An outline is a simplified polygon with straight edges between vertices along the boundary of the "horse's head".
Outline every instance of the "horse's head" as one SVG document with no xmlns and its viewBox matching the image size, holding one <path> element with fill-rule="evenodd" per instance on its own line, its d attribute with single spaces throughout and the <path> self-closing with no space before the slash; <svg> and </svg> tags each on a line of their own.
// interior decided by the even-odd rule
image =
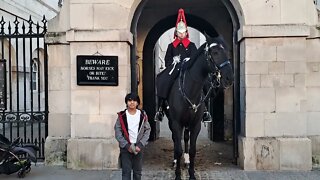
<svg viewBox="0 0 320 180">
<path fill-rule="evenodd" d="M 228 88 L 232 85 L 234 80 L 234 76 L 231 64 L 227 56 L 227 47 L 222 39 L 223 38 L 218 37 L 212 38 L 205 34 L 206 40 L 206 46 L 205 50 L 206 52 L 207 58 L 209 61 L 209 65 L 212 72 L 216 72 L 218 74 L 218 78 L 220 78 L 219 76 L 221 75 L 220 83 L 220 87 L 224 88 Z"/>
</svg>

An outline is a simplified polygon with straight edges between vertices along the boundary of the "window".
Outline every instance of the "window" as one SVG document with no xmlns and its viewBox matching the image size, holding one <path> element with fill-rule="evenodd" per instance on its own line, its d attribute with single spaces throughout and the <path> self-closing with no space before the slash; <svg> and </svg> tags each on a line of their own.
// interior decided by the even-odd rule
<svg viewBox="0 0 320 180">
<path fill-rule="evenodd" d="M 320 0 L 314 0 L 314 4 L 316 5 L 317 9 L 319 9 L 320 11 Z"/>
<path fill-rule="evenodd" d="M 37 86 L 38 88 L 38 59 L 34 58 L 32 61 L 32 87 L 31 87 L 33 91 L 37 91 L 38 90 Z"/>
</svg>

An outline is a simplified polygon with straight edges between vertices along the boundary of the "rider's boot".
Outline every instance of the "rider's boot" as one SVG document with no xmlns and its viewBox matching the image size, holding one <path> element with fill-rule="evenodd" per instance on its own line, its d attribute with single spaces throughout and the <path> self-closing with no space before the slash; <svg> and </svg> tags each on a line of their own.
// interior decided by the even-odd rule
<svg viewBox="0 0 320 180">
<path fill-rule="evenodd" d="M 158 111 L 159 112 L 156 112 L 154 119 L 156 121 L 162 122 L 164 115 L 164 113 L 161 106 Z"/>
<path fill-rule="evenodd" d="M 202 118 L 202 122 L 204 123 L 208 123 L 212 122 L 212 118 L 210 114 L 206 109 L 205 111 Z"/>
<path fill-rule="evenodd" d="M 159 109 L 156 113 L 154 119 L 156 121 L 162 122 L 164 115 L 163 107 L 165 103 L 163 102 L 165 102 L 164 99 L 160 98 L 159 99 Z"/>
</svg>

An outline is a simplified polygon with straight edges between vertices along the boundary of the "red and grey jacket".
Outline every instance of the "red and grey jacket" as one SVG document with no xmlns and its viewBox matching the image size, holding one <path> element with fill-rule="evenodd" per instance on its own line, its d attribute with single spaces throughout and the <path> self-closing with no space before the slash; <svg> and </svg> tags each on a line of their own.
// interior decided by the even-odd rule
<svg viewBox="0 0 320 180">
<path fill-rule="evenodd" d="M 116 140 L 119 142 L 119 147 L 128 149 L 129 148 L 131 144 L 129 139 L 128 126 L 127 117 L 125 112 L 126 110 L 123 111 L 117 113 L 118 117 L 114 127 Z M 141 111 L 137 140 L 136 145 L 137 146 L 142 149 L 143 148 L 147 145 L 151 129 L 149 124 L 147 115 L 146 115 L 145 111 L 137 109 L 137 110 Z"/>
</svg>

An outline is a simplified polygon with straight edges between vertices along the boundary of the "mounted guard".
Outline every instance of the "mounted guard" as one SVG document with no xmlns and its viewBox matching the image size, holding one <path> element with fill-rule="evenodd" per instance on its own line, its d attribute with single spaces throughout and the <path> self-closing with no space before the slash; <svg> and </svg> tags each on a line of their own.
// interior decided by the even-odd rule
<svg viewBox="0 0 320 180">
<path fill-rule="evenodd" d="M 165 68 L 162 72 L 158 74 L 156 84 L 158 100 L 159 109 L 155 116 L 155 121 L 162 121 L 164 115 L 164 111 L 167 111 L 169 108 L 168 104 L 166 100 L 167 98 L 173 83 L 178 76 L 180 71 L 182 67 L 181 68 L 182 61 L 186 61 L 183 68 L 188 67 L 188 61 L 191 57 L 195 55 L 197 51 L 195 44 L 189 40 L 189 35 L 187 27 L 187 23 L 183 9 L 179 9 L 175 28 L 174 37 L 174 41 L 168 45 L 165 57 Z M 212 120 L 210 113 L 206 110 L 203 117 L 203 122 L 211 122 Z M 165 114 L 168 115 L 168 113 Z"/>
</svg>

